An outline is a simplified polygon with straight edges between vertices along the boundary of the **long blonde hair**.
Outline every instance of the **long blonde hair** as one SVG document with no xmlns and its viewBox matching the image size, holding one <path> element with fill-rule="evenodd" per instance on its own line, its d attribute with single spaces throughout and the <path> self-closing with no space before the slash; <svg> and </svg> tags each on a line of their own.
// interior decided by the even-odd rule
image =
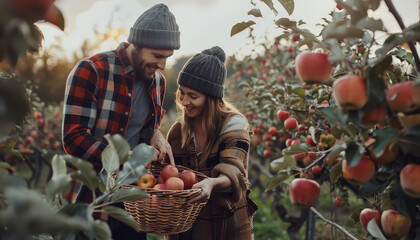
<svg viewBox="0 0 420 240">
<path fill-rule="evenodd" d="M 219 135 L 226 121 L 230 117 L 234 115 L 239 115 L 243 116 L 235 106 L 226 100 L 222 98 L 216 98 L 206 95 L 206 98 L 203 109 L 202 126 L 206 133 L 207 137 L 205 147 L 202 152 L 202 159 L 207 159 L 208 155 L 209 156 L 215 142 L 216 142 Z M 192 119 L 188 117 L 185 113 L 185 109 L 180 100 L 180 93 L 179 88 L 176 93 L 176 104 L 178 113 L 184 120 L 181 125 L 182 144 L 181 147 L 184 148 L 189 144 L 191 140 L 192 126 Z"/>
</svg>

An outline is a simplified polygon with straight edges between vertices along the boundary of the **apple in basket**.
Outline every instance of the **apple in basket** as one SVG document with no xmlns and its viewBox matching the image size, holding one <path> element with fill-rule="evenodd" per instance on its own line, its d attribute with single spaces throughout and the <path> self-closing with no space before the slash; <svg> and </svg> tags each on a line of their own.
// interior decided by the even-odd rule
<svg viewBox="0 0 420 240">
<path fill-rule="evenodd" d="M 171 177 L 178 177 L 179 173 L 178 169 L 175 166 L 171 165 L 167 165 L 162 169 L 161 176 L 163 181 L 165 182 Z"/>
<path fill-rule="evenodd" d="M 156 178 L 154 177 L 152 173 L 147 173 L 143 175 L 142 175 L 138 182 L 137 183 L 138 186 L 145 188 L 153 188 L 156 182 Z"/>
<path fill-rule="evenodd" d="M 179 177 L 184 183 L 184 189 L 191 189 L 194 184 L 198 182 L 197 177 L 195 173 L 189 170 L 185 170 L 180 173 L 179 172 Z"/>
<path fill-rule="evenodd" d="M 165 189 L 165 184 L 159 183 L 157 184 L 152 188 L 159 190 L 165 190 L 166 188 Z"/>
<path fill-rule="evenodd" d="M 183 190 L 184 188 L 184 182 L 178 177 L 169 177 L 165 182 L 165 189 L 168 190 Z"/>
</svg>

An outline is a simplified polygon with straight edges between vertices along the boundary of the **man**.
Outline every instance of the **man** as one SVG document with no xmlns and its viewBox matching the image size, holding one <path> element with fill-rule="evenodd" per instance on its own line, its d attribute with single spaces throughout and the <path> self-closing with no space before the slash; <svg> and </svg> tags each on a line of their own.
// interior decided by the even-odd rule
<svg viewBox="0 0 420 240">
<path fill-rule="evenodd" d="M 98 172 L 102 168 L 101 159 L 101 154 L 108 144 L 104 138 L 105 134 L 120 134 L 128 141 L 132 149 L 140 143 L 146 143 L 156 148 L 154 160 L 162 160 L 167 154 L 172 164 L 173 160 L 171 148 L 159 130 L 160 123 L 164 113 L 162 106 L 165 92 L 165 77 L 157 70 L 164 70 L 168 57 L 172 56 L 175 49 L 180 49 L 180 32 L 174 16 L 164 4 L 157 4 L 142 14 L 130 30 L 127 43 L 120 44 L 116 50 L 98 54 L 80 61 L 68 76 L 65 94 L 63 128 L 63 143 L 66 153 L 90 161 Z M 110 217 L 109 223 L 114 239 L 146 239 L 146 233 L 138 233 L 126 225 Z M 91 202 L 92 196 L 88 189 L 79 185 L 75 186 L 71 200 Z M 100 217 L 106 220 L 106 215 Z"/>
</svg>

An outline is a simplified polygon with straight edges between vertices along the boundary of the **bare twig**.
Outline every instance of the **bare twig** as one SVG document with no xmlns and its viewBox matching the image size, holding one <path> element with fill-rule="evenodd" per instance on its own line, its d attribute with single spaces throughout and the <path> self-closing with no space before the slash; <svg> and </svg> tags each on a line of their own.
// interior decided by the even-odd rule
<svg viewBox="0 0 420 240">
<path fill-rule="evenodd" d="M 344 228 L 336 223 L 327 219 L 319 212 L 313 207 L 310 207 L 311 211 L 315 214 L 322 220 L 326 223 L 327 223 L 333 226 L 341 231 L 345 234 L 351 239 L 353 240 L 357 240 L 357 238 L 355 237 L 349 232 Z"/>
<path fill-rule="evenodd" d="M 404 30 L 405 28 L 405 26 L 400 15 L 399 14 L 396 10 L 392 2 L 392 0 L 385 0 L 385 2 L 389 10 L 393 15 L 397 21 L 401 29 Z M 415 61 L 417 72 L 418 74 L 420 70 L 420 60 L 416 49 L 413 43 L 414 42 L 408 42 L 408 44 L 413 55 Z"/>
<path fill-rule="evenodd" d="M 272 178 L 273 176 L 259 161 L 253 160 L 252 159 L 252 164 L 258 167 L 262 173 L 264 173 L 267 177 Z"/>
</svg>

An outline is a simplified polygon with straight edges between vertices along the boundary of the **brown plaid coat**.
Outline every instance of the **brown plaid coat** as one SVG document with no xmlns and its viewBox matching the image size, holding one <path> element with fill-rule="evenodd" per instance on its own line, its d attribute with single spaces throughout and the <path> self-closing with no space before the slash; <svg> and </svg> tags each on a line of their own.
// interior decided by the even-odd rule
<svg viewBox="0 0 420 240">
<path fill-rule="evenodd" d="M 194 143 L 192 141 L 186 149 L 181 148 L 181 125 L 178 121 L 171 128 L 168 134 L 168 140 L 171 145 L 175 160 L 176 165 L 182 165 L 203 173 L 210 177 L 216 177 L 220 174 L 226 175 L 232 181 L 232 191 L 228 192 L 213 192 L 207 204 L 203 207 L 192 228 L 186 232 L 178 235 L 166 236 L 165 239 L 176 240 L 194 239 L 207 240 L 244 240 L 253 239 L 252 217 L 257 209 L 256 204 L 248 198 L 249 192 L 248 171 L 248 161 L 249 145 L 250 141 L 249 132 L 245 130 L 232 130 L 221 135 L 215 144 L 211 153 L 207 159 L 201 159 L 196 155 Z"/>
</svg>

